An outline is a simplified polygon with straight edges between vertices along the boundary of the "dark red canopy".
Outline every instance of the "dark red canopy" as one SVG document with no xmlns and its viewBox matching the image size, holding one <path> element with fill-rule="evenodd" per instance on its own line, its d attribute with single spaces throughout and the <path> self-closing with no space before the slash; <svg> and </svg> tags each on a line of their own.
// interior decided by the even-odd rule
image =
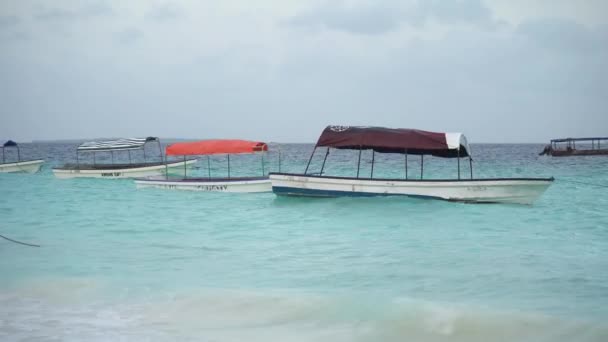
<svg viewBox="0 0 608 342">
<path fill-rule="evenodd" d="M 267 143 L 242 140 L 205 140 L 203 141 L 176 143 L 171 145 L 166 148 L 166 155 L 201 155 L 224 154 L 231 154 L 250 153 L 268 151 Z"/>
<path fill-rule="evenodd" d="M 377 152 L 386 153 L 402 153 L 421 155 L 431 155 L 441 157 L 465 157 L 469 155 L 469 149 L 465 136 L 459 133 L 440 133 L 411 129 L 398 129 L 379 127 L 341 126 L 327 126 L 319 138 L 316 146 L 323 146 L 341 149 L 372 149 Z"/>
</svg>

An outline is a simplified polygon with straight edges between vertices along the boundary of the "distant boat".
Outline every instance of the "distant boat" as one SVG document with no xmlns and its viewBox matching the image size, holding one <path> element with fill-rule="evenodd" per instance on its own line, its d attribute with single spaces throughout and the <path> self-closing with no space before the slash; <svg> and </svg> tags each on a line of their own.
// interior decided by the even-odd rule
<svg viewBox="0 0 608 342">
<path fill-rule="evenodd" d="M 0 164 L 0 173 L 16 173 L 20 172 L 29 173 L 35 173 L 39 171 L 44 161 L 39 159 L 35 160 L 21 160 L 21 157 L 19 145 L 15 142 L 10 139 L 1 146 L 2 152 L 2 164 Z M 17 151 L 17 156 L 16 161 L 10 162 L 6 162 L 6 148 L 15 148 Z"/>
<path fill-rule="evenodd" d="M 499 178 L 479 179 L 473 178 L 472 161 L 466 137 L 460 133 L 439 133 L 410 129 L 395 129 L 379 127 L 327 126 L 319 138 L 303 174 L 289 173 L 270 173 L 273 191 L 276 195 L 321 197 L 357 196 L 405 196 L 467 202 L 532 204 L 552 183 L 554 178 Z M 325 176 L 323 172 L 330 148 L 358 150 L 357 177 Z M 423 179 L 424 161 L 425 155 L 447 158 L 456 158 L 458 162 L 458 179 Z M 404 178 L 373 178 L 375 152 L 384 153 L 400 154 L 404 156 Z M 320 172 L 316 174 L 308 174 L 310 163 L 318 147 L 327 147 Z M 420 155 L 420 179 L 410 179 L 408 176 L 408 155 Z M 372 149 L 371 175 L 367 176 L 360 176 L 361 151 Z M 469 158 L 470 179 L 461 179 L 460 166 L 460 158 Z"/>
<path fill-rule="evenodd" d="M 270 180 L 265 174 L 263 157 L 264 153 L 268 151 L 267 143 L 241 140 L 205 140 L 203 141 L 177 143 L 171 145 L 166 148 L 166 155 L 180 156 L 197 155 L 206 155 L 208 166 L 208 177 L 189 177 L 184 169 L 184 178 L 173 179 L 166 177 L 155 177 L 137 178 L 135 182 L 138 188 L 157 188 L 183 190 L 217 192 L 269 192 L 272 190 Z M 235 154 L 248 154 L 262 152 L 261 177 L 231 177 L 230 170 L 230 155 Z M 209 155 L 226 154 L 228 170 L 227 177 L 212 177 L 211 173 Z"/>
<path fill-rule="evenodd" d="M 53 172 L 57 178 L 83 178 L 83 177 L 112 179 L 121 178 L 130 178 L 161 175 L 166 173 L 185 168 L 194 166 L 196 159 L 173 162 L 163 161 L 162 149 L 159 138 L 153 137 L 148 137 L 146 138 L 134 138 L 100 141 L 86 142 L 78 146 L 76 153 L 76 164 L 66 164 L 59 167 L 53 168 Z M 160 157 L 160 161 L 147 162 L 144 146 L 149 142 L 154 142 L 158 143 Z M 109 152 L 111 155 L 112 163 L 96 163 L 96 153 Z M 128 152 L 129 163 L 114 163 L 114 152 Z M 131 157 L 131 151 L 138 150 L 143 151 L 144 162 L 133 163 Z M 79 153 L 90 153 L 93 157 L 93 163 L 80 163 Z"/>
<path fill-rule="evenodd" d="M 585 156 L 604 155 L 608 155 L 608 137 L 593 137 L 589 138 L 573 138 L 555 139 L 551 140 L 549 145 L 546 145 L 543 151 L 538 154 L 540 155 L 548 155 L 557 157 L 570 156 Z M 607 148 L 602 148 L 602 141 L 606 147 Z"/>
</svg>

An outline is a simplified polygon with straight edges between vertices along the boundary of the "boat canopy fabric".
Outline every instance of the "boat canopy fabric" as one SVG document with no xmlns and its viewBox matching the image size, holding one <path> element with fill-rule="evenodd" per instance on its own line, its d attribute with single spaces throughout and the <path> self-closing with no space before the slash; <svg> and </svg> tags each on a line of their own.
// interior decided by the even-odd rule
<svg viewBox="0 0 608 342">
<path fill-rule="evenodd" d="M 268 151 L 268 147 L 266 143 L 260 142 L 241 140 L 203 140 L 203 141 L 176 143 L 171 145 L 166 148 L 166 155 L 202 155 L 225 154 L 232 154 L 251 153 Z"/>
<path fill-rule="evenodd" d="M 11 140 L 8 140 L 8 141 L 4 143 L 3 147 L 14 147 L 18 146 L 17 143 Z"/>
<path fill-rule="evenodd" d="M 316 145 L 318 147 L 324 146 L 342 149 L 372 149 L 377 152 L 384 153 L 395 153 L 421 155 L 430 155 L 449 158 L 458 157 L 466 157 L 470 155 L 470 150 L 465 136 L 460 133 L 439 133 L 413 129 L 409 129 L 360 126 L 327 126 L 320 136 Z"/>
<path fill-rule="evenodd" d="M 158 141 L 158 138 L 154 137 L 148 137 L 146 138 L 128 138 L 112 140 L 104 141 L 95 141 L 82 143 L 77 150 L 83 152 L 89 151 L 90 152 L 97 152 L 119 150 L 127 150 L 140 149 L 148 142 L 154 141 Z"/>
</svg>

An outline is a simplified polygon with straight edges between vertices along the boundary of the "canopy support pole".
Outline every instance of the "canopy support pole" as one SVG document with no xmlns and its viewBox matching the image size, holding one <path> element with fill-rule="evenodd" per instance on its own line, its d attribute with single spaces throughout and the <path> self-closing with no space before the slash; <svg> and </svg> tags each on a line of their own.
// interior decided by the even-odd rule
<svg viewBox="0 0 608 342">
<path fill-rule="evenodd" d="M 157 139 L 157 141 L 159 149 L 161 164 L 163 161 L 163 153 L 161 144 L 159 139 Z"/>
<path fill-rule="evenodd" d="M 420 179 L 423 179 L 424 162 L 424 155 L 421 155 L 421 170 Z"/>
<path fill-rule="evenodd" d="M 312 159 L 317 148 L 316 144 L 315 146 L 307 164 L 304 174 L 305 175 L 306 175 L 310 165 Z"/>
<path fill-rule="evenodd" d="M 230 180 L 230 154 L 227 155 L 228 169 L 228 177 Z"/>
<path fill-rule="evenodd" d="M 371 168 L 370 179 L 373 178 L 374 165 L 375 157 L 375 150 L 372 149 L 372 161 Z"/>
<path fill-rule="evenodd" d="M 130 150 L 128 150 L 129 162 L 129 164 L 132 164 L 131 154 Z"/>
<path fill-rule="evenodd" d="M 266 175 L 265 174 L 264 165 L 264 152 L 262 152 L 261 156 L 261 160 L 262 176 Z"/>
<path fill-rule="evenodd" d="M 359 178 L 360 168 L 360 164 L 362 151 L 360 147 L 359 152 L 358 158 L 357 171 L 357 178 Z"/>
<path fill-rule="evenodd" d="M 93 165 L 96 165 L 96 154 L 97 153 L 93 152 Z"/>
<path fill-rule="evenodd" d="M 322 165 L 321 170 L 319 175 L 321 175 L 322 176 L 324 168 L 325 163 L 327 158 L 329 154 L 329 146 L 326 151 Z"/>
<path fill-rule="evenodd" d="M 458 152 L 457 158 L 458 162 L 457 160 L 458 170 L 458 180 L 462 179 L 461 178 L 460 167 L 460 149 L 459 147 L 457 154 Z"/>
<path fill-rule="evenodd" d="M 146 163 L 146 157 L 145 146 L 146 145 L 142 146 L 142 148 L 144 159 L 144 163 Z"/>
<path fill-rule="evenodd" d="M 184 160 L 184 176 L 185 180 L 187 178 L 187 174 L 186 159 L 186 155 L 183 156 Z"/>
<path fill-rule="evenodd" d="M 168 172 L 168 167 L 167 156 L 165 156 L 164 160 L 165 168 L 165 172 L 166 180 L 168 180 L 169 170 Z M 161 154 L 161 156 L 161 163 L 163 159 L 162 156 Z"/>
<path fill-rule="evenodd" d="M 5 154 L 4 147 L 2 147 L 2 161 L 4 165 L 5 162 Z"/>
<path fill-rule="evenodd" d="M 17 157 L 17 162 L 20 162 L 20 149 L 18 145 L 16 146 L 17 150 L 18 158 Z"/>
<path fill-rule="evenodd" d="M 280 174 L 281 170 L 281 151 L 279 147 L 278 152 L 278 171 Z"/>
<path fill-rule="evenodd" d="M 470 179 L 473 179 L 473 169 L 472 160 L 471 156 L 469 156 L 470 172 Z"/>
<path fill-rule="evenodd" d="M 207 155 L 208 172 L 208 178 L 211 179 L 211 175 L 210 162 L 210 157 L 211 156 Z"/>
<path fill-rule="evenodd" d="M 80 169 L 79 164 L 79 154 L 77 149 L 76 159 L 77 163 L 77 169 Z"/>
<path fill-rule="evenodd" d="M 407 149 L 406 149 L 404 154 L 405 172 L 405 178 L 407 181 L 408 177 L 408 156 Z"/>
<path fill-rule="evenodd" d="M 112 150 L 109 152 L 111 152 L 111 156 L 112 164 L 114 164 L 114 154 Z"/>
</svg>

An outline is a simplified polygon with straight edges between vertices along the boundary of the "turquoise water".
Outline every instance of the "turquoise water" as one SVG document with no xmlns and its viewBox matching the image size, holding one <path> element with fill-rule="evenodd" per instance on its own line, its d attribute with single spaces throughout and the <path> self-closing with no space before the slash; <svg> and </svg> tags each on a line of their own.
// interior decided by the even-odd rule
<svg viewBox="0 0 608 342">
<path fill-rule="evenodd" d="M 136 188 L 131 180 L 55 179 L 49 168 L 73 157 L 73 145 L 63 144 L 23 145 L 32 157 L 44 157 L 49 161 L 40 174 L 0 174 L 0 234 L 43 246 L 31 248 L 0 240 L 0 341 L 36 340 L 89 341 L 177 341 L 608 341 L 608 189 L 583 183 L 608 185 L 608 157 L 549 158 L 535 155 L 543 145 L 473 145 L 475 176 L 555 176 L 556 181 L 534 206 L 461 204 L 429 200 L 389 198 L 296 199 L 264 194 L 199 193 Z M 311 145 L 272 145 L 282 150 L 282 171 L 302 172 L 311 149 Z M 355 168 L 357 155 L 341 151 L 329 155 L 326 172 L 347 175 Z M 375 176 L 403 176 L 403 158 L 376 154 Z M 453 177 L 456 173 L 455 162 L 429 158 L 425 160 L 425 178 Z M 231 158 L 232 175 L 261 173 L 261 162 L 258 156 Z M 226 172 L 223 157 L 213 157 L 214 175 Z M 267 156 L 265 169 L 278 170 L 277 153 Z M 408 162 L 410 177 L 420 176 L 414 156 Z M 365 153 L 361 170 L 369 173 L 371 156 Z M 318 167 L 324 156 L 321 150 L 311 168 Z M 194 173 L 206 174 L 206 159 Z M 463 163 L 463 175 L 468 175 L 468 163 Z"/>
</svg>

